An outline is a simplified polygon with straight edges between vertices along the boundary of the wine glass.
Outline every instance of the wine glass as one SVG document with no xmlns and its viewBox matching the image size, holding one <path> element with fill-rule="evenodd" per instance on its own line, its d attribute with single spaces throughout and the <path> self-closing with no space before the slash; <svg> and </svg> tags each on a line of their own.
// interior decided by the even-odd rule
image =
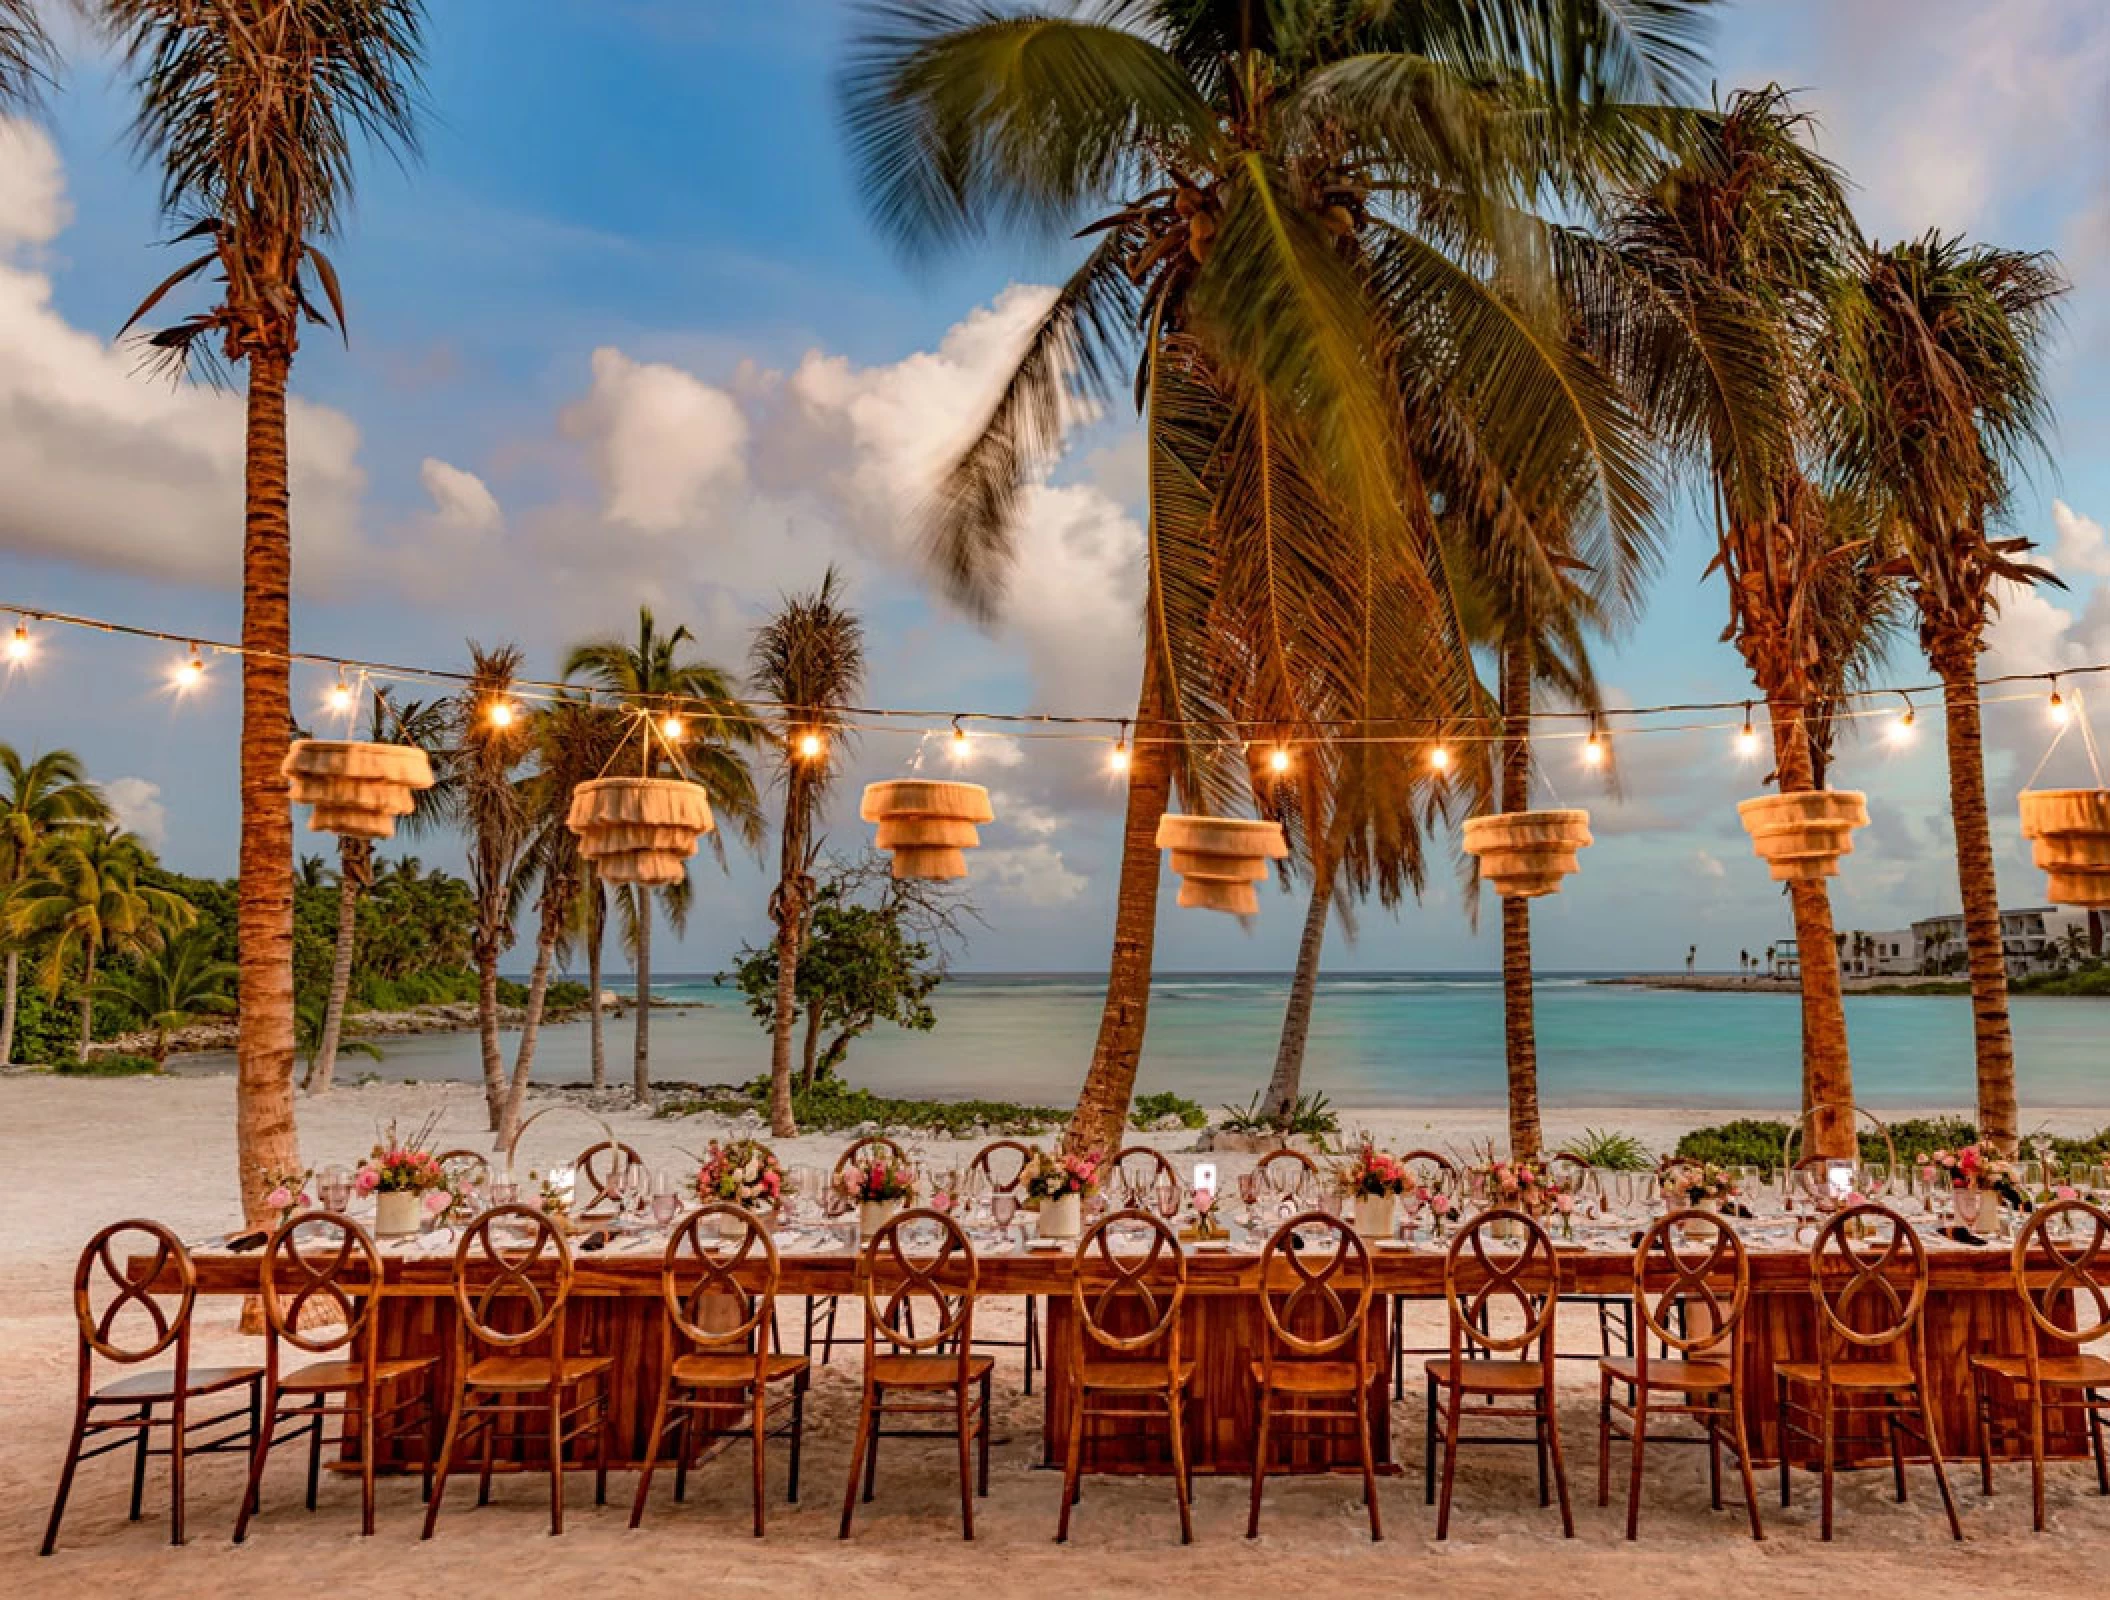
<svg viewBox="0 0 2110 1600">
<path fill-rule="evenodd" d="M 991 1214 L 1001 1239 L 1008 1241 L 1011 1229 L 1019 1209 L 1019 1199 L 1015 1191 L 999 1191 L 991 1196 Z"/>
<path fill-rule="evenodd" d="M 340 1166 L 333 1165 L 323 1168 L 318 1178 L 318 1189 L 326 1210 L 341 1213 L 350 1202 L 353 1187 L 349 1174 Z"/>
<path fill-rule="evenodd" d="M 643 1161 L 626 1161 L 616 1181 L 618 1215 L 640 1215 L 647 1208 L 653 1185 L 653 1174 Z"/>
<path fill-rule="evenodd" d="M 1160 1178 L 1155 1188 L 1154 1197 L 1156 1208 L 1160 1216 L 1169 1222 L 1178 1216 L 1182 1207 L 1182 1195 L 1179 1187 L 1170 1177 Z"/>
<path fill-rule="evenodd" d="M 1259 1177 L 1256 1171 L 1248 1169 L 1237 1176 L 1237 1190 L 1243 1210 L 1240 1221 L 1250 1227 L 1261 1192 Z"/>
<path fill-rule="evenodd" d="M 651 1215 L 656 1223 L 663 1227 L 670 1225 L 679 1213 L 682 1201 L 679 1179 L 672 1168 L 664 1168 L 654 1175 L 650 1200 Z"/>
</svg>

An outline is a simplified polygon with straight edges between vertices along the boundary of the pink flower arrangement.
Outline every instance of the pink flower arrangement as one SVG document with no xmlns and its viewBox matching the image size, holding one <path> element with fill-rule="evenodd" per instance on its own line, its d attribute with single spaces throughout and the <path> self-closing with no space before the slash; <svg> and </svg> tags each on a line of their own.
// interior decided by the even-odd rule
<svg viewBox="0 0 2110 1600">
<path fill-rule="evenodd" d="M 1952 1151 L 1945 1148 L 1918 1156 L 1918 1165 L 1930 1180 L 1938 1178 L 1958 1189 L 1998 1192 L 2021 1203 L 2015 1170 L 2012 1165 L 1993 1156 L 1976 1143 Z"/>
<path fill-rule="evenodd" d="M 910 1163 L 880 1154 L 867 1161 L 853 1162 L 843 1168 L 837 1179 L 838 1187 L 854 1203 L 913 1200 L 917 1187 L 916 1173 Z"/>
<path fill-rule="evenodd" d="M 1412 1171 L 1397 1158 L 1376 1148 L 1373 1142 L 1366 1139 L 1360 1144 L 1354 1157 L 1338 1170 L 1338 1181 L 1343 1192 L 1350 1195 L 1377 1198 L 1399 1197 L 1415 1185 Z"/>
<path fill-rule="evenodd" d="M 264 1203 L 277 1214 L 281 1222 L 296 1211 L 308 1209 L 314 1204 L 307 1187 L 312 1174 L 307 1171 L 292 1173 L 280 1173 L 266 1170 L 262 1175 L 267 1188 Z"/>
<path fill-rule="evenodd" d="M 1575 1205 L 1572 1195 L 1547 1172 L 1534 1164 L 1497 1158 L 1470 1169 L 1471 1177 L 1484 1192 L 1490 1206 L 1514 1208 L 1537 1218 L 1556 1212 L 1564 1216 L 1572 1214 Z"/>
<path fill-rule="evenodd" d="M 1036 1148 L 1020 1175 L 1027 1197 L 1036 1200 L 1056 1199 L 1073 1194 L 1084 1196 L 1096 1192 L 1105 1158 L 1101 1151 L 1082 1154 L 1057 1153 L 1051 1154 Z"/>
<path fill-rule="evenodd" d="M 724 1146 L 712 1140 L 694 1182 L 695 1195 L 701 1203 L 732 1202 L 752 1210 L 773 1209 L 780 1201 L 785 1176 L 778 1158 L 766 1145 L 752 1139 L 741 1139 Z"/>
<path fill-rule="evenodd" d="M 392 1122 L 355 1174 L 354 1183 L 359 1194 L 446 1191 L 451 1195 L 452 1181 L 429 1146 L 436 1119 L 429 1121 L 408 1139 L 400 1137 Z"/>
</svg>

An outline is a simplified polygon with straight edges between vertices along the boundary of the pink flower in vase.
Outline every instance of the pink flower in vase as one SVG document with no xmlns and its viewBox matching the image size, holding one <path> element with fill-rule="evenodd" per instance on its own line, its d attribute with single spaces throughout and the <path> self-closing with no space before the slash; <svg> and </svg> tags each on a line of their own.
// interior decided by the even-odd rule
<svg viewBox="0 0 2110 1600">
<path fill-rule="evenodd" d="M 452 1196 L 442 1189 L 435 1188 L 426 1191 L 423 1198 L 423 1207 L 428 1215 L 436 1215 L 445 1210 L 452 1202 Z"/>
<path fill-rule="evenodd" d="M 266 1204 L 272 1208 L 282 1210 L 290 1207 L 295 1203 L 292 1194 L 284 1185 L 272 1189 L 266 1196 Z"/>
<path fill-rule="evenodd" d="M 1430 1192 L 1427 1198 L 1428 1209 L 1435 1215 L 1441 1217 L 1449 1215 L 1453 1208 L 1453 1202 L 1450 1196 L 1442 1192 Z"/>
<path fill-rule="evenodd" d="M 378 1187 L 380 1180 L 378 1172 L 369 1167 L 362 1167 L 355 1176 L 355 1188 L 362 1195 L 372 1194 Z"/>
<path fill-rule="evenodd" d="M 2073 1186 L 2062 1184 L 2055 1187 L 2053 1191 L 2055 1199 L 2061 1202 L 2071 1201 L 2078 1198 L 2078 1192 Z"/>
<path fill-rule="evenodd" d="M 1571 1215 L 1575 1208 L 1575 1201 L 1573 1196 L 1563 1192 L 1556 1201 L 1556 1208 L 1563 1215 Z"/>
</svg>

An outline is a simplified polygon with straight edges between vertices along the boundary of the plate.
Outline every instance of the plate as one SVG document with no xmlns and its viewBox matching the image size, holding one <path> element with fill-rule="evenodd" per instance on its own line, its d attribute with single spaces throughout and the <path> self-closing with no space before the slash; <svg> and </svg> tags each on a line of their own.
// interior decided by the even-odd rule
<svg viewBox="0 0 2110 1600">
<path fill-rule="evenodd" d="M 1053 1238 L 1044 1239 L 1036 1236 L 1027 1242 L 1027 1249 L 1035 1251 L 1054 1251 L 1063 1249 L 1071 1245 L 1072 1241 Z"/>
<path fill-rule="evenodd" d="M 1373 1242 L 1375 1248 L 1380 1250 L 1401 1251 L 1412 1251 L 1415 1247 L 1411 1241 L 1395 1239 L 1381 1239 Z"/>
</svg>

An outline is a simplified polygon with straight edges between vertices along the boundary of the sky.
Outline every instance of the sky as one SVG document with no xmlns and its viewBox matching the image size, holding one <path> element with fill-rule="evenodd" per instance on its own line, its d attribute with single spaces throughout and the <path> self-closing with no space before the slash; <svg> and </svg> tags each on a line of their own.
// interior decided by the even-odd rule
<svg viewBox="0 0 2110 1600">
<path fill-rule="evenodd" d="M 423 159 L 365 164 L 355 213 L 331 252 L 347 290 L 349 341 L 311 332 L 296 363 L 292 420 L 296 647 L 323 655 L 460 667 L 467 641 L 517 641 L 545 676 L 569 642 L 633 629 L 639 604 L 691 627 L 706 658 L 737 668 L 772 604 L 839 565 L 869 626 L 871 703 L 965 711 L 1128 712 L 1138 681 L 1142 450 L 1131 418 L 1102 418 L 1024 503 L 1018 567 L 1002 615 L 980 627 L 940 597 L 919 562 L 913 511 L 932 473 L 976 420 L 1073 248 L 1005 240 L 929 267 L 903 264 L 862 210 L 833 116 L 847 0 L 450 0 L 432 7 Z M 1749 0 L 1723 9 L 1712 58 L 1720 89 L 1781 81 L 1819 118 L 1821 147 L 1852 174 L 1863 228 L 1883 241 L 1936 229 L 2058 254 L 2074 284 L 2049 367 L 2058 420 L 2051 462 L 2019 491 L 2013 521 L 2070 587 L 2010 597 L 1994 630 L 1989 674 L 2110 663 L 2110 469 L 2094 446 L 2110 422 L 2110 6 L 2080 0 Z M 67 75 L 39 126 L 0 124 L 0 600 L 218 639 L 239 634 L 240 397 L 156 379 L 113 336 L 171 261 L 153 187 L 127 148 L 125 94 L 108 61 L 62 18 Z M 1534 911 L 1537 964 L 1548 970 L 1726 965 L 1790 931 L 1785 903 L 1751 855 L 1732 808 L 1760 782 L 1725 729 L 1619 738 L 1616 793 L 1581 769 L 1574 744 L 1541 749 L 1544 798 L 1591 809 L 1597 840 L 1566 892 Z M 170 646 L 43 627 L 32 667 L 0 679 L 0 741 L 80 751 L 131 824 L 185 872 L 234 871 L 237 661 L 211 660 L 205 688 L 178 701 L 166 688 Z M 998 817 L 972 861 L 970 970 L 1081 970 L 1104 967 L 1119 850 L 1121 795 L 1100 746 L 982 739 L 968 774 L 992 787 Z M 1939 721 L 1925 696 L 1916 739 L 1899 745 L 1870 727 L 1842 751 L 1833 782 L 1867 790 L 1872 818 L 1833 893 L 1841 929 L 1889 929 L 1954 907 Z M 1721 631 L 1726 604 L 1697 521 L 1681 512 L 1641 623 L 1598 655 L 1611 705 L 1737 698 L 1751 690 Z M 1493 914 L 1473 918 L 1446 870 L 1421 902 L 1332 938 L 1326 970 L 1486 970 L 1500 961 Z M 1164 894 L 1157 957 L 1162 970 L 1284 970 L 1293 960 L 1302 905 L 1270 892 L 1252 922 L 1175 909 Z M 2005 902 L 2038 904 L 2042 889 L 2011 819 L 2050 735 L 2041 685 L 1986 710 L 1992 801 Z M 700 858 L 691 926 L 660 967 L 709 972 L 766 932 L 766 873 L 735 850 L 725 873 Z M 901 734 L 868 734 L 848 756 L 829 841 L 856 849 L 855 788 L 932 755 Z M 2083 781 L 2076 738 L 2043 769 L 2046 784 Z M 438 837 L 404 847 L 435 865 L 459 865 L 459 845 Z M 1884 681 L 1916 685 L 1928 675 L 1907 641 Z M 317 710 L 334 673 L 301 672 L 296 700 Z M 2110 675 L 2094 722 L 2110 744 Z"/>
</svg>

